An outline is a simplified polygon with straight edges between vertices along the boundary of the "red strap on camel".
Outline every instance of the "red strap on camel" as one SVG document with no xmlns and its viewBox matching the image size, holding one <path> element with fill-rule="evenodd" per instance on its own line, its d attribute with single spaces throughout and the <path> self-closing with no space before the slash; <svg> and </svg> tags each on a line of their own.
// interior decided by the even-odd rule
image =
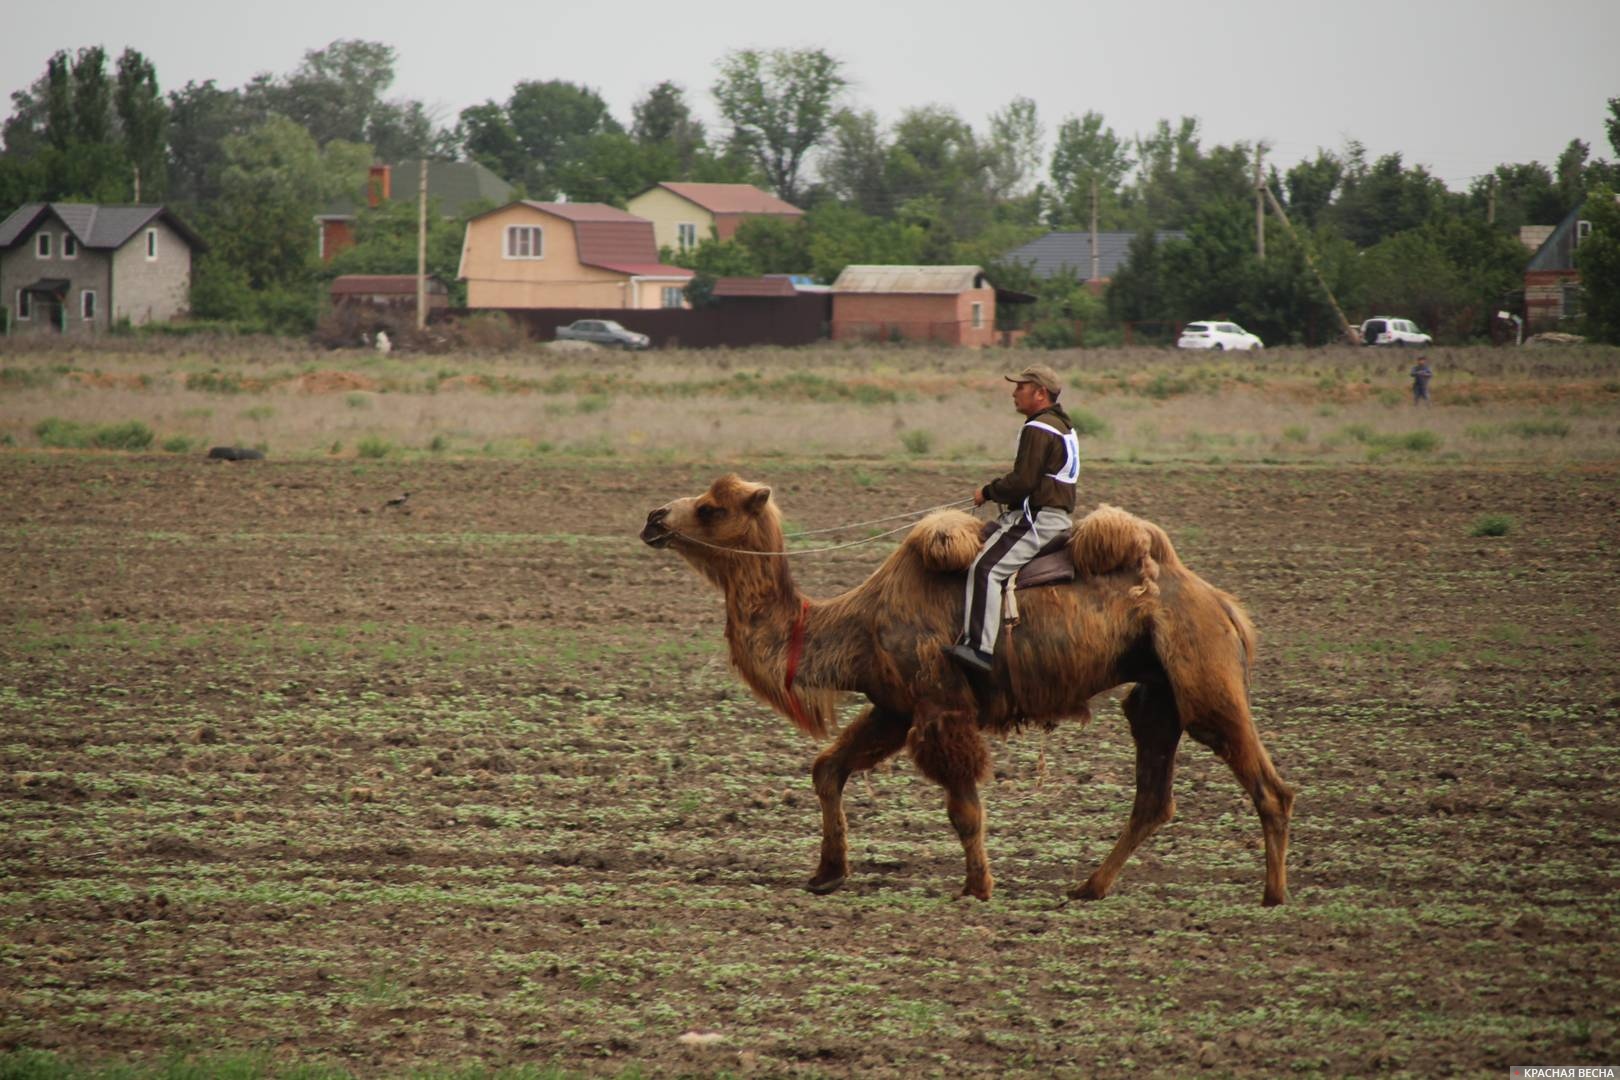
<svg viewBox="0 0 1620 1080">
<path fill-rule="evenodd" d="M 794 722 L 808 732 L 813 727 L 793 689 L 799 663 L 802 655 L 807 617 L 810 607 L 810 599 L 803 599 L 801 610 L 791 632 L 784 684 L 788 706 Z"/>
</svg>

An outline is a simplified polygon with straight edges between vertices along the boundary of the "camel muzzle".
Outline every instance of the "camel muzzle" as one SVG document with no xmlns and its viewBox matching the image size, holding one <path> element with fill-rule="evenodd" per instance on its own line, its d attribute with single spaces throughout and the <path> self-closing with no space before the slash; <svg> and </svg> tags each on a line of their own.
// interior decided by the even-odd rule
<svg viewBox="0 0 1620 1080">
<path fill-rule="evenodd" d="M 659 548 L 667 546 L 674 537 L 674 533 L 662 523 L 668 514 L 668 508 L 658 508 L 649 513 L 646 524 L 639 534 L 642 541 L 652 547 Z"/>
</svg>

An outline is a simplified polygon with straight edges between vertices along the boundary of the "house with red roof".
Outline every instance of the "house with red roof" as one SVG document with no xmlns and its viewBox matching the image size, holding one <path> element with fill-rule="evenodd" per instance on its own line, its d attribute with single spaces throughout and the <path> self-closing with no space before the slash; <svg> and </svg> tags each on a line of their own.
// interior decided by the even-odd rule
<svg viewBox="0 0 1620 1080">
<path fill-rule="evenodd" d="M 690 250 L 712 237 L 723 241 L 731 238 L 743 221 L 757 216 L 796 221 L 804 216 L 802 210 L 751 185 L 736 183 L 706 183 L 662 182 L 627 200 L 628 211 L 653 222 L 657 246 L 677 251 Z"/>
<path fill-rule="evenodd" d="M 543 308 L 636 309 L 685 307 L 684 288 L 693 275 L 691 270 L 660 263 L 652 222 L 605 204 L 548 202 L 520 200 L 471 218 L 466 227 L 458 277 L 467 282 L 467 307 L 500 309 Z"/>
</svg>

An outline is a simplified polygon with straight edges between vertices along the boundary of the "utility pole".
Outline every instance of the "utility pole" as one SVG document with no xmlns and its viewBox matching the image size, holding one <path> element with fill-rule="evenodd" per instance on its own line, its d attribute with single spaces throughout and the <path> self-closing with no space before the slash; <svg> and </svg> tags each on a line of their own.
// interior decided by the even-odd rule
<svg viewBox="0 0 1620 1080">
<path fill-rule="evenodd" d="M 1099 198 L 1096 175 L 1091 177 L 1090 194 L 1091 215 L 1090 224 L 1091 265 L 1089 285 L 1092 290 L 1098 289 L 1100 276 L 1099 223 Z"/>
<path fill-rule="evenodd" d="M 1488 189 L 1487 218 L 1487 224 L 1494 225 L 1496 218 L 1496 177 L 1493 173 L 1489 178 Z"/>
<path fill-rule="evenodd" d="M 1265 144 L 1257 142 L 1255 148 L 1254 176 L 1255 194 L 1256 248 L 1257 258 L 1262 262 L 1266 259 L 1265 242 L 1265 211 L 1262 176 L 1262 158 Z"/>
<path fill-rule="evenodd" d="M 426 318 L 426 246 L 427 224 L 427 186 L 428 162 L 425 156 L 420 160 L 418 194 L 418 230 L 416 304 L 416 327 L 419 332 L 425 328 Z"/>
<path fill-rule="evenodd" d="M 1291 224 L 1290 220 L 1269 187 L 1264 187 L 1263 194 L 1291 236 L 1304 253 L 1307 262 L 1328 300 L 1338 321 L 1346 341 L 1352 344 L 1360 344 L 1359 332 L 1352 328 L 1318 267 L 1314 256 L 1309 246 L 1303 243 Z"/>
<path fill-rule="evenodd" d="M 132 165 L 133 181 L 133 203 L 139 205 L 141 201 L 141 185 L 140 170 L 138 165 Z"/>
</svg>

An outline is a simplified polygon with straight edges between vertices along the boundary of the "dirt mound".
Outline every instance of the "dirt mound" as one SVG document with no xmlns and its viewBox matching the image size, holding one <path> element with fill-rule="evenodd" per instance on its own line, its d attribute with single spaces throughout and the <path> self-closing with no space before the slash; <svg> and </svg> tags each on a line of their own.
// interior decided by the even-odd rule
<svg viewBox="0 0 1620 1080">
<path fill-rule="evenodd" d="M 362 391 L 375 391 L 378 387 L 377 382 L 369 377 L 352 372 L 338 371 L 317 371 L 301 375 L 294 382 L 300 393 L 317 394 Z"/>
</svg>

